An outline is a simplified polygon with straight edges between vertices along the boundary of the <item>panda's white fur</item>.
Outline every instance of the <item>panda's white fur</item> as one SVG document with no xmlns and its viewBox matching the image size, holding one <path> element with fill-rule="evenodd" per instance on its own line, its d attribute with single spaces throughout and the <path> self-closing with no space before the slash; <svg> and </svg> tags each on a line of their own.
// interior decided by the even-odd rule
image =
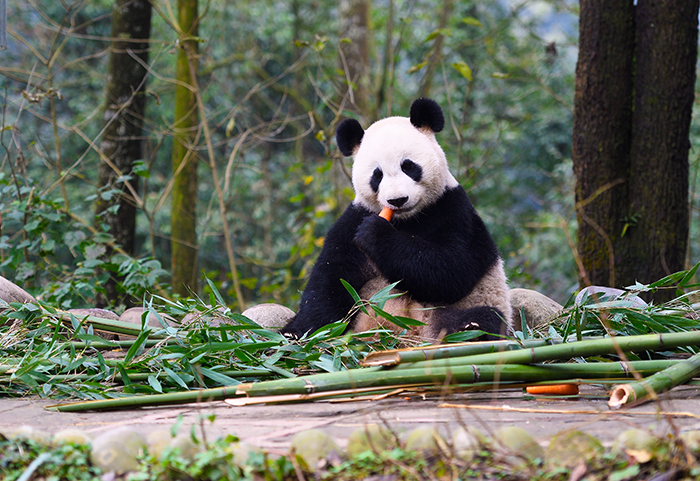
<svg viewBox="0 0 700 481">
<path fill-rule="evenodd" d="M 344 279 L 365 299 L 394 282 L 399 283 L 395 291 L 404 294 L 386 302 L 383 309 L 394 315 L 413 318 L 426 323 L 412 332 L 425 339 L 435 340 L 447 333 L 464 330 L 482 329 L 492 334 L 506 334 L 512 329 L 511 306 L 503 262 L 489 233 L 461 186 L 450 172 L 446 157 L 434 135 L 445 126 L 441 108 L 431 99 L 419 99 L 412 105 L 410 117 L 390 117 L 376 122 L 365 130 L 355 120 L 346 120 L 338 128 L 336 139 L 341 153 L 353 156 L 352 175 L 355 199 L 329 231 L 302 298 L 298 314 L 281 332 L 297 337 L 347 316 L 354 302 L 340 282 Z M 365 331 L 381 325 L 398 330 L 396 326 L 374 315 L 359 313 L 349 320 L 349 326 L 356 331 Z M 377 215 L 385 207 L 394 208 L 394 219 L 389 223 Z M 412 171 L 404 169 L 407 159 L 414 165 Z"/>
<path fill-rule="evenodd" d="M 433 132 L 426 128 L 418 129 L 412 125 L 408 117 L 390 117 L 375 122 L 366 130 L 361 143 L 353 155 L 352 179 L 355 196 L 354 202 L 374 212 L 380 212 L 383 207 L 393 208 L 387 201 L 394 198 L 408 196 L 408 202 L 393 213 L 398 218 L 407 218 L 422 210 L 441 196 L 445 190 L 460 185 L 450 172 L 445 154 L 437 141 Z M 401 162 L 408 158 L 423 168 L 423 175 L 420 182 L 415 182 L 401 170 Z M 376 194 L 367 182 L 376 168 L 380 168 L 384 177 Z"/>
</svg>

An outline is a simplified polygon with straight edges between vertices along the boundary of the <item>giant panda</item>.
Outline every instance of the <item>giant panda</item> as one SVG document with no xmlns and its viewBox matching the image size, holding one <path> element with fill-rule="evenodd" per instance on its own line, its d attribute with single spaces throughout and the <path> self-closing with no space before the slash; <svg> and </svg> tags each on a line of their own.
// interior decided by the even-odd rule
<svg viewBox="0 0 700 481">
<path fill-rule="evenodd" d="M 365 131 L 355 119 L 345 119 L 337 128 L 336 139 L 340 152 L 346 156 L 353 156 L 352 181 L 356 197 L 328 232 L 321 252 L 312 270 L 297 313 L 281 332 L 289 336 L 298 338 L 325 325 L 346 318 L 355 302 L 340 281 L 345 280 L 365 299 L 390 284 L 398 282 L 395 289 L 403 295 L 387 301 L 383 309 L 395 315 L 417 319 L 425 324 L 413 329 L 412 334 L 433 342 L 448 334 L 465 330 L 482 330 L 494 335 L 506 333 L 511 326 L 511 307 L 503 263 L 495 244 L 464 190 L 449 171 L 446 156 L 434 136 L 444 128 L 444 117 L 440 106 L 434 100 L 423 98 L 413 101 L 409 117 L 390 117 L 375 122 Z M 349 329 L 364 331 L 382 324 L 383 320 L 361 312 L 349 319 Z M 385 207 L 391 208 L 395 214 L 389 222 L 377 214 Z M 397 329 L 392 322 L 385 326 Z"/>
</svg>

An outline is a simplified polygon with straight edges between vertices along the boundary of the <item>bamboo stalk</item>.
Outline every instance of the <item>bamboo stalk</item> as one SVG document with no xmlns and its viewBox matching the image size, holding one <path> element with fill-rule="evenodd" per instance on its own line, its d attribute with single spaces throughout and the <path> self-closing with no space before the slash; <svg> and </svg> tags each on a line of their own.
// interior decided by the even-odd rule
<svg viewBox="0 0 700 481">
<path fill-rule="evenodd" d="M 251 397 L 264 396 L 305 394 L 350 389 L 380 388 L 385 389 L 396 386 L 411 385 L 428 386 L 450 384 L 470 384 L 478 382 L 510 382 L 533 383 L 549 380 L 553 381 L 568 380 L 572 378 L 592 378 L 631 377 L 635 371 L 643 375 L 650 375 L 666 368 L 676 361 L 636 361 L 628 363 L 617 362 L 588 364 L 573 363 L 529 365 L 504 364 L 464 365 L 430 368 L 402 369 L 364 368 L 331 373 L 325 373 L 289 379 L 266 381 L 239 385 L 235 393 Z"/>
<path fill-rule="evenodd" d="M 109 410 L 142 407 L 217 401 L 236 396 L 234 392 L 236 386 L 225 387 L 161 394 L 141 396 L 135 396 L 112 399 L 98 400 L 59 404 L 45 406 L 45 410 L 63 412 L 76 412 L 96 410 Z"/>
<path fill-rule="evenodd" d="M 553 344 L 552 340 L 524 340 L 522 341 L 499 341 L 469 342 L 446 345 L 440 345 L 381 351 L 376 351 L 368 354 L 360 364 L 367 367 L 376 366 L 391 366 L 403 363 L 450 358 L 494 352 L 498 352 L 543 346 Z"/>
<path fill-rule="evenodd" d="M 635 336 L 621 336 L 580 341 L 511 351 L 490 353 L 454 358 L 399 364 L 393 369 L 438 368 L 471 364 L 531 364 L 554 360 L 566 360 L 578 357 L 587 357 L 611 354 L 669 349 L 684 346 L 700 346 L 700 331 L 687 331 L 689 332 L 651 334 Z"/>
<path fill-rule="evenodd" d="M 658 395 L 688 381 L 692 378 L 700 374 L 700 353 L 685 360 L 679 362 L 641 381 L 633 382 L 617 386 L 613 389 L 608 405 L 615 410 L 626 405 L 637 405 L 654 398 Z"/>
</svg>

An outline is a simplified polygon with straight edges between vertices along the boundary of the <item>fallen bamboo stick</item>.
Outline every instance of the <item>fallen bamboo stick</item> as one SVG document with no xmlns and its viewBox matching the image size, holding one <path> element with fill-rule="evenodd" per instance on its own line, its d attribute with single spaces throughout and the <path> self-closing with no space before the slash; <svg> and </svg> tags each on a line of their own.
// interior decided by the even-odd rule
<svg viewBox="0 0 700 481">
<path fill-rule="evenodd" d="M 495 352 L 500 352 L 519 349 L 537 347 L 553 344 L 552 340 L 530 340 L 516 341 L 505 340 L 499 341 L 469 342 L 445 345 L 426 346 L 421 347 L 370 352 L 360 364 L 367 367 L 376 366 L 392 366 L 397 364 L 458 357 Z"/>
<path fill-rule="evenodd" d="M 502 352 L 497 352 L 452 358 L 399 364 L 393 369 L 437 368 L 476 364 L 532 364 L 555 360 L 566 360 L 578 357 L 587 357 L 630 352 L 653 351 L 661 349 L 665 350 L 685 346 L 700 346 L 700 331 L 690 331 L 686 332 L 663 333 L 634 336 L 621 336 L 580 341 Z"/>
</svg>

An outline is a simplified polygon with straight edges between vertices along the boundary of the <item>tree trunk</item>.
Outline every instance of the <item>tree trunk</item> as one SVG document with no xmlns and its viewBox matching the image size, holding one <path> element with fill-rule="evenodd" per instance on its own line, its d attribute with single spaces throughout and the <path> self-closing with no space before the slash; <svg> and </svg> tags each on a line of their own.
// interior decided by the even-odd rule
<svg viewBox="0 0 700 481">
<path fill-rule="evenodd" d="M 138 176 L 132 174 L 132 169 L 135 161 L 142 159 L 142 121 L 145 111 L 146 98 L 144 94 L 147 71 L 143 65 L 148 64 L 148 56 L 151 16 L 151 3 L 147 0 L 117 0 L 113 11 L 111 33 L 112 41 L 109 59 L 106 93 L 105 120 L 107 124 L 100 145 L 104 157 L 98 168 L 98 181 L 99 191 L 105 194 L 114 189 L 119 191 L 118 195 L 98 196 L 96 207 L 97 222 L 106 224 L 115 242 L 131 255 L 135 254 L 135 232 L 137 207 L 133 193 L 138 192 Z M 116 279 L 112 278 L 106 285 L 107 301 L 119 302 L 116 288 Z"/>
<path fill-rule="evenodd" d="M 615 270 L 616 248 L 622 236 L 621 210 L 627 206 L 627 180 L 631 137 L 634 38 L 633 5 L 631 1 L 618 1 L 580 0 L 580 35 L 574 100 L 573 145 L 574 174 L 577 180 L 575 192 L 578 224 L 578 248 L 585 272 L 581 273 L 582 284 L 616 285 Z"/>
<path fill-rule="evenodd" d="M 370 0 L 340 0 L 339 5 L 340 28 L 339 37 L 348 40 L 340 43 L 341 60 L 341 67 L 344 71 L 349 84 L 350 97 L 353 105 L 364 121 L 368 120 L 370 112 L 369 108 L 370 86 L 369 74 L 370 70 L 369 59 L 369 45 L 370 33 L 368 20 Z"/>
<path fill-rule="evenodd" d="M 698 0 L 640 0 L 635 8 L 632 1 L 608 2 L 580 0 L 580 48 L 576 74 L 573 149 L 577 210 L 579 224 L 578 247 L 582 263 L 582 283 L 625 287 L 639 282 L 647 284 L 684 268 L 688 233 L 688 165 L 689 133 L 697 56 Z M 674 291 L 656 293 L 654 301 L 663 301 L 673 297 Z"/>
<path fill-rule="evenodd" d="M 629 185 L 631 215 L 637 219 L 635 226 L 629 229 L 628 253 L 625 261 L 618 266 L 620 283 L 629 285 L 637 281 L 647 283 L 684 269 L 689 226 L 688 181 L 689 171 L 688 154 L 690 145 L 689 132 L 694 96 L 698 33 L 698 0 L 642 0 L 636 8 L 636 26 L 637 34 L 634 107 Z M 657 292 L 654 301 L 668 301 L 675 296 L 675 290 Z"/>
<path fill-rule="evenodd" d="M 197 176 L 197 155 L 195 143 L 198 120 L 196 100 L 193 83 L 193 75 L 196 75 L 197 33 L 197 0 L 178 0 L 178 16 L 180 40 L 180 47 L 178 51 L 176 76 L 178 83 L 175 88 L 175 111 L 173 129 L 172 168 L 174 179 L 172 194 L 171 233 L 172 284 L 173 292 L 187 297 L 190 289 L 196 292 L 197 286 L 197 245 L 196 222 Z"/>
</svg>

